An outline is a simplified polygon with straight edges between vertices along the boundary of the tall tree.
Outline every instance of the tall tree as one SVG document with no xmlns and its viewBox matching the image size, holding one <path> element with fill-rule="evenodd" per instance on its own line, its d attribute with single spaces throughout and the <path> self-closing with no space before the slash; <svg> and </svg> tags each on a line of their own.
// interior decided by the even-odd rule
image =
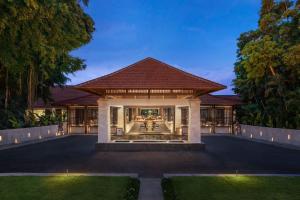
<svg viewBox="0 0 300 200">
<path fill-rule="evenodd" d="M 241 122 L 244 123 L 274 127 L 295 128 L 300 128 L 300 37 L 300 11 L 299 0 L 295 1 L 283 0 L 279 1 L 269 0 L 263 0 L 261 9 L 258 29 L 243 34 L 239 37 L 237 60 L 235 67 L 236 79 L 234 80 L 235 92 L 239 94 L 246 103 L 239 112 Z"/>
<path fill-rule="evenodd" d="M 84 69 L 85 65 L 82 59 L 72 56 L 70 52 L 86 44 L 91 40 L 94 29 L 94 24 L 92 20 L 83 10 L 83 6 L 87 5 L 87 0 L 80 1 L 76 0 L 0 0 L 0 71 L 2 75 L 0 77 L 0 88 L 0 109 L 4 109 L 4 112 L 16 113 L 16 107 L 24 113 L 25 109 L 31 109 L 35 100 L 41 97 L 46 101 L 51 97 L 50 88 L 56 85 L 64 85 L 68 79 L 67 75 L 76 71 Z"/>
</svg>

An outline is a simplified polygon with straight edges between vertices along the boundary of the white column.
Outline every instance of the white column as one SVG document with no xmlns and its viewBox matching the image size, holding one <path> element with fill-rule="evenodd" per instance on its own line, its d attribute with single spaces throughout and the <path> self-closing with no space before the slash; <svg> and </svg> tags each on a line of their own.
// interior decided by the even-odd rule
<svg viewBox="0 0 300 200">
<path fill-rule="evenodd" d="M 98 143 L 108 143 L 110 140 L 110 127 L 109 110 L 108 103 L 106 99 L 101 98 L 97 100 L 98 104 Z"/>
<path fill-rule="evenodd" d="M 123 128 L 124 130 L 124 106 L 120 106 L 119 108 L 118 106 L 118 128 Z"/>
<path fill-rule="evenodd" d="M 188 102 L 190 103 L 189 122 L 189 132 L 188 139 L 189 143 L 201 143 L 201 133 L 200 114 L 200 99 L 192 99 Z"/>
<path fill-rule="evenodd" d="M 175 128 L 174 132 L 176 132 L 177 128 L 181 128 L 181 111 L 180 107 L 176 106 L 175 107 Z M 175 133 L 177 134 L 181 134 L 181 132 L 179 133 Z"/>
</svg>

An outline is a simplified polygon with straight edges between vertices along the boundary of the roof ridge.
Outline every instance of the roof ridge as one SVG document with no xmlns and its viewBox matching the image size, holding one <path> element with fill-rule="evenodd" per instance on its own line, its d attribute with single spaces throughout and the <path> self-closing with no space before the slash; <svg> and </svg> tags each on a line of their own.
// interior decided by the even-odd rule
<svg viewBox="0 0 300 200">
<path fill-rule="evenodd" d="M 147 57 L 145 58 L 127 66 L 119 69 L 119 70 L 116 71 L 100 77 L 81 83 L 75 86 L 75 88 L 80 88 L 80 86 L 85 84 L 89 84 L 95 81 L 103 79 L 119 73 L 136 65 L 147 60 L 152 60 L 156 62 L 160 63 L 173 70 L 184 74 L 192 78 L 206 82 L 225 89 L 227 86 L 214 82 L 204 78 L 190 73 L 183 70 L 177 68 L 171 65 L 157 59 L 151 57 Z"/>
<path fill-rule="evenodd" d="M 85 82 L 79 84 L 74 87 L 80 87 L 80 85 L 81 85 L 93 82 L 93 81 L 100 80 L 104 78 L 108 77 L 121 72 L 137 64 L 146 60 L 152 59 L 154 58 L 148 57 L 145 58 L 136 62 L 125 67 L 123 67 L 118 70 L 108 74 L 101 76 Z"/>
</svg>

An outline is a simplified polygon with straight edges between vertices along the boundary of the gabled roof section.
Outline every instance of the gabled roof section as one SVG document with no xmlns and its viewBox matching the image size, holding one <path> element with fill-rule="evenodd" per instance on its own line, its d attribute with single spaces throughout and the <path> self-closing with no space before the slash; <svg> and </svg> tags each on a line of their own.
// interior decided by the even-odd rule
<svg viewBox="0 0 300 200">
<path fill-rule="evenodd" d="M 72 99 L 82 97 L 89 95 L 91 94 L 89 93 L 75 89 L 73 86 L 69 85 L 70 86 L 58 87 L 60 86 L 53 87 L 50 89 L 52 101 L 49 101 L 46 105 L 45 102 L 41 99 L 39 99 L 35 102 L 33 107 L 36 108 L 45 108 L 54 106 L 51 103 L 63 101 L 68 99 Z"/>
<path fill-rule="evenodd" d="M 91 80 L 75 86 L 78 89 L 98 94 L 100 93 L 96 92 L 100 90 L 115 89 L 189 89 L 202 91 L 205 93 L 216 91 L 226 88 L 226 86 L 216 83 L 181 70 L 160 61 L 152 58 L 147 58 L 140 61 L 129 66 L 107 75 Z"/>
<path fill-rule="evenodd" d="M 99 98 L 99 96 L 91 94 L 89 94 L 87 95 L 75 98 L 67 99 L 61 101 L 57 101 L 52 104 L 52 105 L 57 106 L 77 105 L 82 106 L 97 106 L 97 101 Z"/>
<path fill-rule="evenodd" d="M 229 106 L 240 105 L 244 103 L 242 102 L 241 98 L 237 95 L 215 95 L 208 94 L 200 96 L 201 104 L 202 105 L 212 105 Z"/>
<path fill-rule="evenodd" d="M 99 96 L 88 93 L 78 90 L 74 89 L 73 86 L 67 86 L 63 87 L 55 87 L 51 88 L 52 97 L 53 101 L 52 101 L 47 104 L 45 104 L 42 100 L 38 100 L 34 105 L 35 108 L 41 108 L 62 107 L 74 105 L 83 106 L 97 106 L 97 101 L 99 98 Z M 238 105 L 242 104 L 242 101 L 240 97 L 236 95 L 215 95 L 208 94 L 200 96 L 201 101 L 201 105 L 214 105 L 227 106 Z"/>
</svg>

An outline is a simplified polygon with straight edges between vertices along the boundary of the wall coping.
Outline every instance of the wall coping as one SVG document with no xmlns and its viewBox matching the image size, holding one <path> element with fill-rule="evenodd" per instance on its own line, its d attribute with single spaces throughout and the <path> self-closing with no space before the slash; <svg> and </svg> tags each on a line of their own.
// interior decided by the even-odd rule
<svg viewBox="0 0 300 200">
<path fill-rule="evenodd" d="M 43 126 L 39 126 L 29 127 L 19 128 L 5 129 L 0 129 L 0 134 L 1 132 L 12 131 L 18 131 L 31 129 L 36 128 L 43 128 L 55 126 L 58 126 L 58 124 L 52 124 L 54 125 Z"/>
<path fill-rule="evenodd" d="M 295 131 L 299 131 L 300 133 L 300 129 L 295 129 L 281 128 L 266 127 L 264 126 L 257 126 L 244 124 L 240 124 L 240 126 L 246 126 L 258 128 L 265 128 L 269 129 L 282 130 Z"/>
</svg>

